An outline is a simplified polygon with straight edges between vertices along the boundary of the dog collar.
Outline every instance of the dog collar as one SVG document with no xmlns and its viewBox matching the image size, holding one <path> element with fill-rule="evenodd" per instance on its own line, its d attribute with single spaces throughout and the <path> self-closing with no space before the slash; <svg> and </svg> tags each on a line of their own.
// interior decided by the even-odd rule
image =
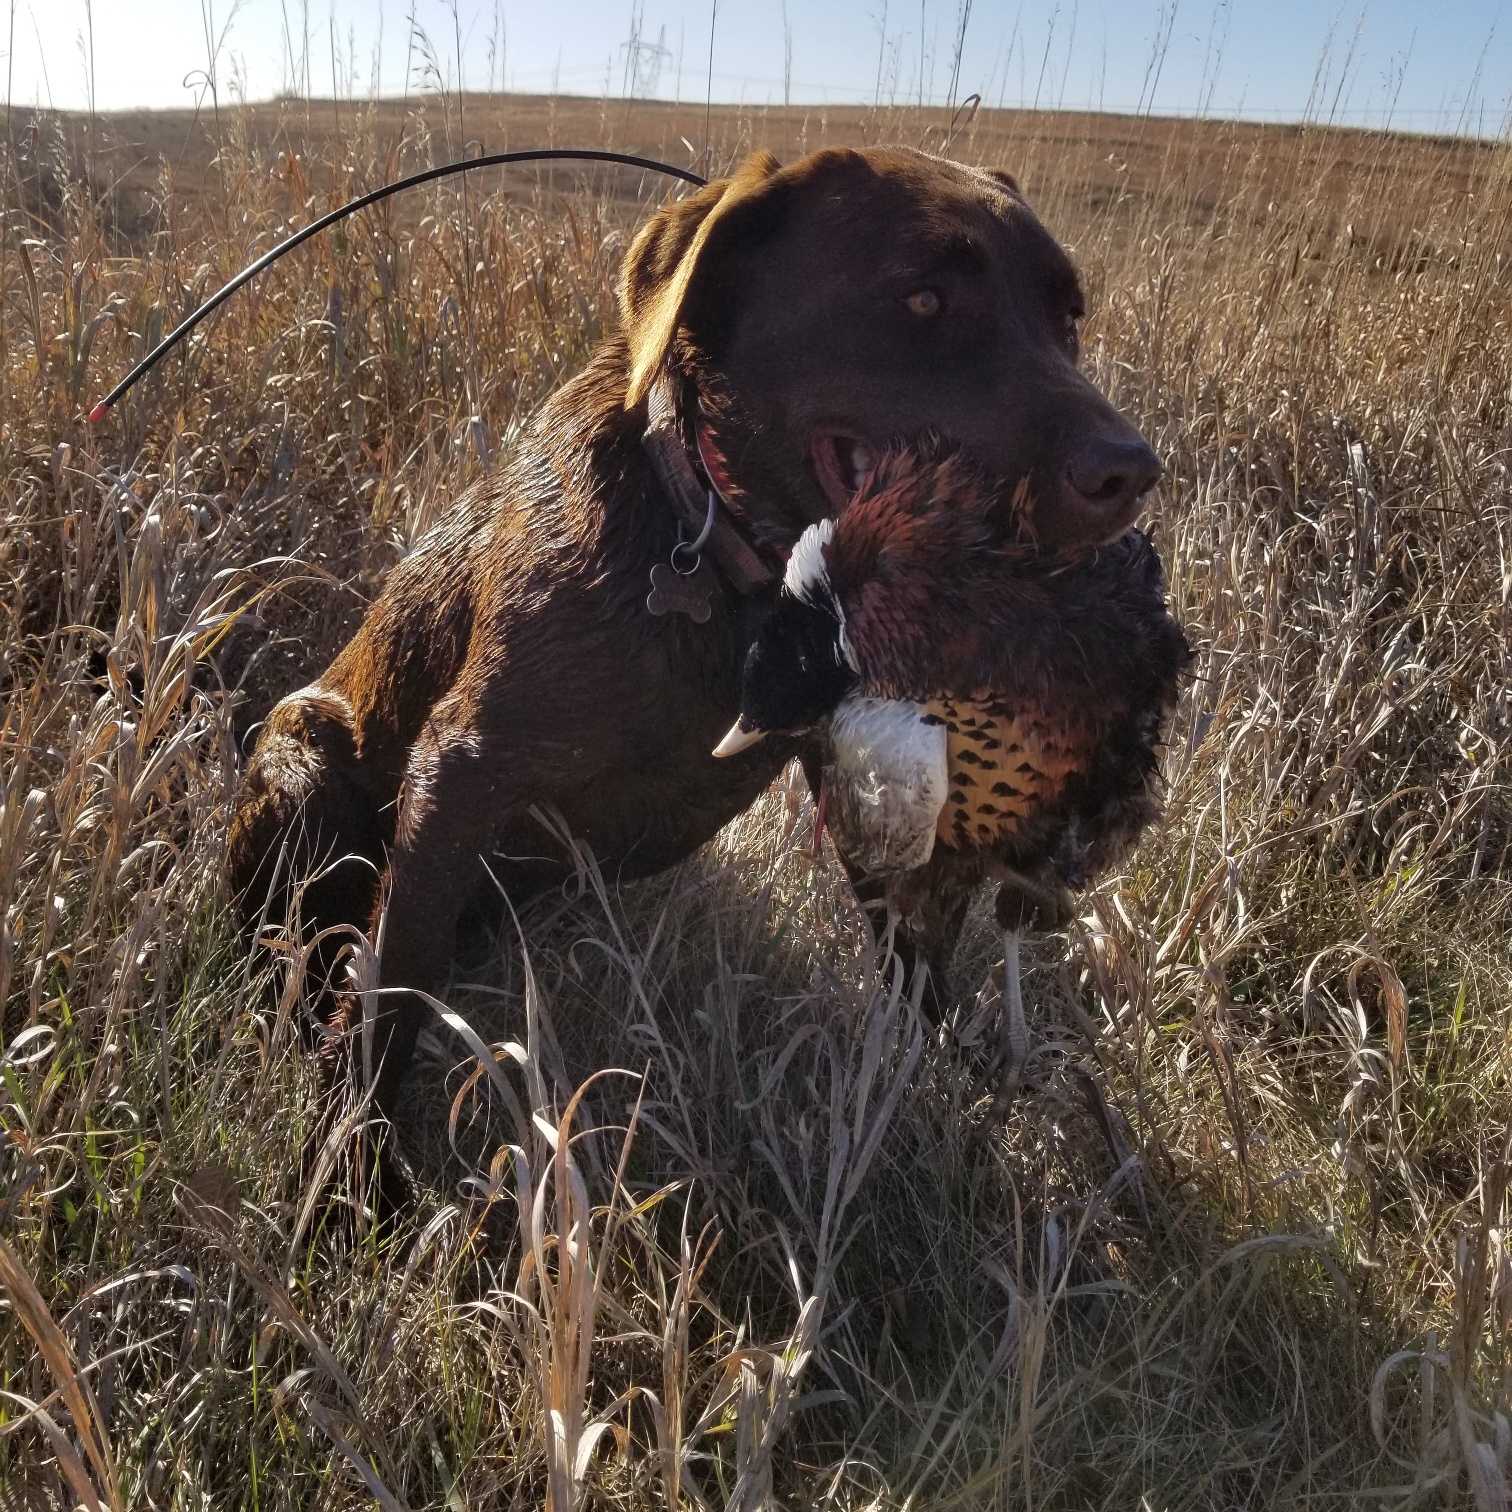
<svg viewBox="0 0 1512 1512">
<path fill-rule="evenodd" d="M 688 453 L 679 412 L 678 397 L 681 380 L 665 370 L 651 387 L 648 397 L 648 425 L 642 441 L 655 471 L 680 520 L 691 533 L 697 551 L 707 551 L 726 580 L 743 596 L 753 597 L 774 588 L 780 576 L 736 522 L 724 497 L 717 461 L 706 453 L 701 434 L 695 436 L 708 481 L 701 480 Z M 708 617 L 706 601 L 703 614 L 696 613 L 687 592 L 670 580 L 681 576 L 690 590 L 695 571 L 686 571 L 677 564 L 675 551 L 671 569 L 659 563 L 652 572 L 653 591 L 647 604 L 654 614 L 671 610 L 688 613 L 700 622 Z M 694 546 L 686 543 L 682 549 L 692 551 Z"/>
</svg>

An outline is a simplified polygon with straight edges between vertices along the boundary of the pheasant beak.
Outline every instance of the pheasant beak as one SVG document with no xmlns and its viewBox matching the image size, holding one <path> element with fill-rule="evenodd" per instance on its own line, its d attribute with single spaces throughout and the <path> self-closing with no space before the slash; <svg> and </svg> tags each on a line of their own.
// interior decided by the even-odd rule
<svg viewBox="0 0 1512 1512">
<path fill-rule="evenodd" d="M 764 738 L 767 732 L 747 725 L 743 719 L 738 719 L 711 753 L 717 758 L 723 758 L 735 755 L 749 748 Z"/>
</svg>

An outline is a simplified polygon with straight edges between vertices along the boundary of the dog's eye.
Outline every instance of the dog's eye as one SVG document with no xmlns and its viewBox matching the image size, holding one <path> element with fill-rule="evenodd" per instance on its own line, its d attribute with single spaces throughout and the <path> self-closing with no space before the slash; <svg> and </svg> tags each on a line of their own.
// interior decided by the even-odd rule
<svg viewBox="0 0 1512 1512">
<path fill-rule="evenodd" d="M 922 318 L 929 318 L 938 314 L 942 304 L 937 293 L 931 289 L 922 289 L 908 296 L 905 303 L 911 313 Z"/>
</svg>

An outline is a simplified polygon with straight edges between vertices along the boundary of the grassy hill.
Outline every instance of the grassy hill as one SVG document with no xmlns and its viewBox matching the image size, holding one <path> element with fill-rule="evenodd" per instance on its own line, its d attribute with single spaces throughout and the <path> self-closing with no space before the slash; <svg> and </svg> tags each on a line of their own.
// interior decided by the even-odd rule
<svg viewBox="0 0 1512 1512">
<path fill-rule="evenodd" d="M 1352 132 L 1071 115 L 842 110 L 712 111 L 712 168 L 765 144 L 787 158 L 827 143 L 903 141 L 1010 168 L 1088 276 L 1087 364 L 1168 461 L 1150 517 L 1198 657 L 1167 756 L 1168 818 L 1065 932 L 1029 946 L 1025 990 L 1036 1045 L 1023 1088 L 995 1123 L 999 945 L 983 914 L 959 952 L 944 1030 L 923 1025 L 813 834 L 800 781 L 784 782 L 691 864 L 627 888 L 593 864 L 455 974 L 400 1129 L 420 1160 L 421 1205 L 397 1231 L 374 1233 L 354 1192 L 362 1110 L 320 1106 L 291 975 L 256 975 L 236 942 L 219 875 L 239 752 L 269 703 L 327 663 L 389 567 L 609 329 L 619 254 L 664 185 L 605 169 L 452 180 L 368 214 L 280 263 L 92 431 L 80 416 L 134 357 L 256 253 L 354 191 L 481 145 L 603 145 L 701 162 L 704 107 L 556 99 L 425 98 L 87 118 L 11 113 L 0 262 L 0 1005 L 0 1506 L 704 1507 L 966 1508 L 1505 1507 L 1512 1445 L 1512 1261 L 1508 1258 L 1512 589 L 1512 152 L 1502 146 Z"/>
</svg>

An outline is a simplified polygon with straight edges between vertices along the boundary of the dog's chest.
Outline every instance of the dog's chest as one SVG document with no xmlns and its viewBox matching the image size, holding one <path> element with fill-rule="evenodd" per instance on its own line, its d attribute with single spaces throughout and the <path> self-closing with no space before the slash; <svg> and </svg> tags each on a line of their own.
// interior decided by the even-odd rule
<svg viewBox="0 0 1512 1512">
<path fill-rule="evenodd" d="M 608 876 L 645 876 L 683 859 L 749 806 L 779 773 L 791 753 L 778 741 L 734 761 L 714 759 L 712 751 L 738 710 L 738 669 L 750 634 L 748 604 L 715 584 L 708 620 L 648 613 L 635 569 L 626 567 L 592 585 L 575 602 L 570 624 L 559 621 L 550 647 L 555 665 L 529 681 L 534 709 L 522 712 L 538 738 L 518 743 L 513 758 L 533 769 L 523 786 L 537 795 L 531 807 L 552 809 L 573 837 L 587 843 Z M 500 852 L 540 856 L 547 834 L 528 811 L 507 814 Z"/>
<path fill-rule="evenodd" d="M 559 858 L 562 870 L 571 870 L 574 859 L 560 829 L 589 848 L 607 877 L 623 880 L 649 875 L 682 861 L 748 808 L 776 777 L 792 753 L 785 742 L 736 761 L 716 761 L 709 755 L 713 740 L 670 741 L 665 730 L 654 760 L 626 758 L 594 779 L 557 784 L 551 799 L 534 813 L 511 815 L 498 847 L 500 854 Z"/>
</svg>

